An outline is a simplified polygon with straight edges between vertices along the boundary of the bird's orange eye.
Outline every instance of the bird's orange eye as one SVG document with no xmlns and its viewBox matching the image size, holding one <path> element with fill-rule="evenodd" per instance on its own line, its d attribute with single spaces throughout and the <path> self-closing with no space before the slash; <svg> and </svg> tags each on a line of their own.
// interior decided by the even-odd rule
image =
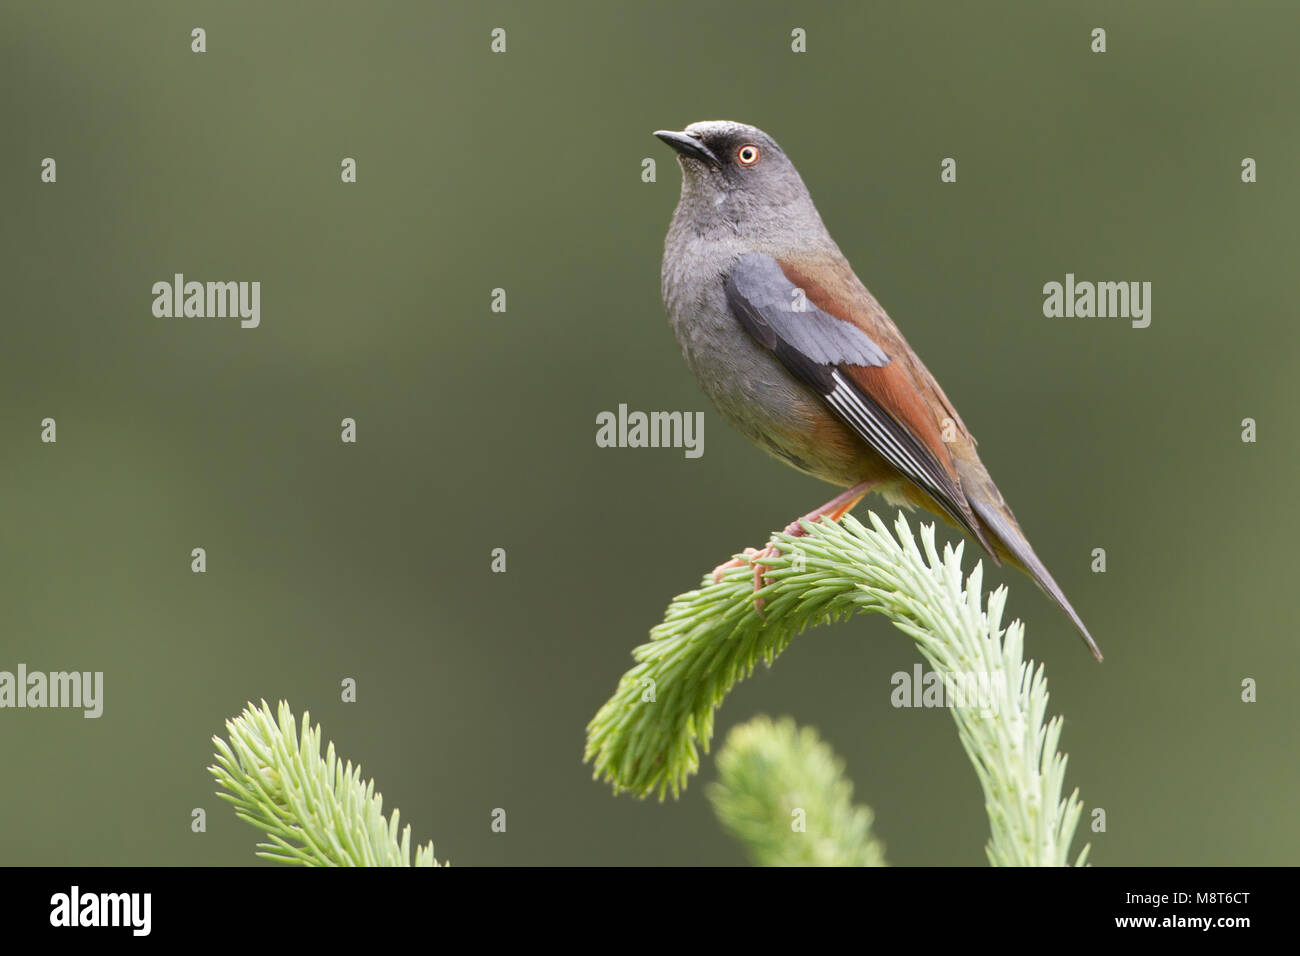
<svg viewBox="0 0 1300 956">
<path fill-rule="evenodd" d="M 758 161 L 759 155 L 759 151 L 757 147 L 751 144 L 742 146 L 738 151 L 737 156 L 739 162 L 745 166 L 752 166 Z"/>
</svg>

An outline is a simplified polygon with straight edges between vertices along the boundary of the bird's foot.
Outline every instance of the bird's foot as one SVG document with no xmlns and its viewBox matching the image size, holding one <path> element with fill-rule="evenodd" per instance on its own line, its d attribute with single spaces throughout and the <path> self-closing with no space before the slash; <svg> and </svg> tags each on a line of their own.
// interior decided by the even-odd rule
<svg viewBox="0 0 1300 956">
<path fill-rule="evenodd" d="M 737 568 L 755 564 L 760 559 L 774 557 L 781 553 L 777 545 L 770 545 L 764 549 L 747 548 L 738 556 L 716 567 L 712 572 L 712 578 L 715 584 L 720 583 L 726 573 Z M 812 513 L 786 526 L 783 530 L 784 534 L 794 537 L 806 536 L 807 532 L 801 524 L 806 520 L 816 520 L 824 515 L 817 513 Z M 756 566 L 755 583 L 756 590 L 762 586 L 762 573 Z"/>
<path fill-rule="evenodd" d="M 728 571 L 748 565 L 754 568 L 754 608 L 761 619 L 764 600 L 756 594 L 767 584 L 766 575 L 772 569 L 764 562 L 781 554 L 779 547 L 773 544 L 762 550 L 747 547 L 742 554 L 715 568 L 711 575 L 715 584 L 719 583 Z M 864 481 L 854 486 L 820 507 L 785 526 L 784 534 L 791 537 L 802 537 L 808 534 L 802 522 L 826 519 L 836 521 L 853 508 L 872 487 L 872 483 Z"/>
<path fill-rule="evenodd" d="M 774 544 L 762 549 L 746 548 L 742 554 L 715 568 L 712 575 L 715 584 L 721 582 L 722 578 L 728 571 L 748 565 L 754 569 L 753 588 L 755 593 L 754 602 L 755 611 L 761 618 L 764 599 L 756 594 L 767 584 L 766 573 L 772 569 L 763 562 L 780 554 L 780 550 Z"/>
</svg>

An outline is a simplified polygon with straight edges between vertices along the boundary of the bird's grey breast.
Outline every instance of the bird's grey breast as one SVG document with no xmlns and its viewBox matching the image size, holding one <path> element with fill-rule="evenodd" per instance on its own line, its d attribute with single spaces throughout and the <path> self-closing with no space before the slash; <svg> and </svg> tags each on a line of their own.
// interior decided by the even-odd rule
<svg viewBox="0 0 1300 956">
<path fill-rule="evenodd" d="M 815 395 L 790 375 L 780 362 L 748 334 L 732 311 L 726 297 L 725 278 L 736 261 L 751 250 L 743 239 L 730 231 L 701 231 L 677 215 L 667 236 L 661 276 L 663 297 L 669 319 L 686 361 L 715 408 L 735 428 L 758 445 L 805 471 L 817 473 L 804 446 L 810 423 L 823 413 Z"/>
</svg>

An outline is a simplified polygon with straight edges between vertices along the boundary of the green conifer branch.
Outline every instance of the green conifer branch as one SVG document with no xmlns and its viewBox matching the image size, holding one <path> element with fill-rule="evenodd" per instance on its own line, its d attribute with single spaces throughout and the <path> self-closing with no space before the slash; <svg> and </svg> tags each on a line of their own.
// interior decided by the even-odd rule
<svg viewBox="0 0 1300 956">
<path fill-rule="evenodd" d="M 920 548 L 902 513 L 896 523 L 896 539 L 873 512 L 870 530 L 851 516 L 838 523 L 804 523 L 807 537 L 773 536 L 782 553 L 771 560 L 761 618 L 754 608 L 750 569 L 735 569 L 716 584 L 706 576 L 700 589 L 677 596 L 648 642 L 633 650 L 637 664 L 623 676 L 616 691 L 589 723 L 585 759 L 593 763 L 595 777 L 638 796 L 678 794 L 699 765 L 698 746 L 710 747 L 716 710 L 729 690 L 761 661 L 769 665 L 794 636 L 809 626 L 846 618 L 857 612 L 883 613 L 912 638 L 957 701 L 950 709 L 982 787 L 992 834 L 985 852 L 994 865 L 1065 865 L 1082 806 L 1076 792 L 1062 800 L 1066 758 L 1058 752 L 1060 717 L 1044 724 L 1048 699 L 1045 671 L 1023 660 L 1023 627 L 1018 621 L 1001 628 L 1006 588 L 994 590 L 983 608 L 982 565 L 977 563 L 963 587 L 960 546 L 937 552 L 933 525 L 922 525 Z M 961 682 L 969 675 L 983 675 L 990 697 L 963 704 Z M 1086 860 L 1086 846 L 1075 863 Z"/>
<path fill-rule="evenodd" d="M 375 792 L 374 780 L 362 782 L 360 765 L 345 764 L 336 756 L 332 742 L 322 758 L 320 726 L 311 727 L 309 713 L 304 712 L 300 737 L 297 732 L 294 715 L 286 701 L 278 704 L 278 722 L 264 699 L 259 708 L 250 703 L 239 717 L 226 721 L 229 742 L 213 736 L 216 764 L 208 768 L 225 791 L 216 794 L 235 806 L 236 816 L 267 834 L 268 842 L 259 843 L 257 855 L 266 859 L 309 866 L 411 866 L 411 826 L 399 830 L 399 811 L 394 809 L 389 820 L 382 815 L 383 796 Z M 416 849 L 414 866 L 438 866 L 431 842 Z"/>
<path fill-rule="evenodd" d="M 776 722 L 761 716 L 732 729 L 717 759 L 718 781 L 708 788 L 708 796 L 722 825 L 745 845 L 755 863 L 767 866 L 885 866 L 883 846 L 871 835 L 872 814 L 870 808 L 852 803 L 853 784 L 844 776 L 843 763 L 812 728 L 798 728 L 789 717 Z"/>
</svg>

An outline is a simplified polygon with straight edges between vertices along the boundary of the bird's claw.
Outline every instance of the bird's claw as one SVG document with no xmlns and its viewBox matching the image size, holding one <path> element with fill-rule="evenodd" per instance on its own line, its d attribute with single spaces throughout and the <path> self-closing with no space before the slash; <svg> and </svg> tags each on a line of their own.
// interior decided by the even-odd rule
<svg viewBox="0 0 1300 956">
<path fill-rule="evenodd" d="M 715 568 L 712 574 L 714 583 L 720 583 L 724 575 L 729 571 L 747 564 L 753 567 L 755 596 L 753 600 L 756 613 L 761 619 L 764 599 L 756 594 L 768 583 L 766 575 L 772 569 L 762 561 L 777 556 L 781 553 L 775 545 L 763 549 L 747 548 L 743 551 L 743 557 L 739 556 Z"/>
</svg>

